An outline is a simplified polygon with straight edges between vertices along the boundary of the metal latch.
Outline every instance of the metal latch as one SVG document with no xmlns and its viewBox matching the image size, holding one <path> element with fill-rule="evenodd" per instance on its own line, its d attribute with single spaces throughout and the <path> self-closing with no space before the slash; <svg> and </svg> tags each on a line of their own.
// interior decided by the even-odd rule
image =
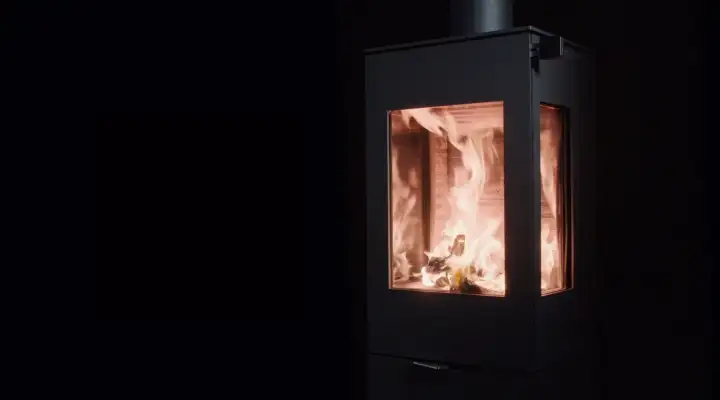
<svg viewBox="0 0 720 400">
<path fill-rule="evenodd" d="M 540 36 L 539 41 L 531 45 L 531 57 L 539 59 L 552 59 L 562 57 L 564 53 L 564 41 L 562 37 L 558 36 Z"/>
</svg>

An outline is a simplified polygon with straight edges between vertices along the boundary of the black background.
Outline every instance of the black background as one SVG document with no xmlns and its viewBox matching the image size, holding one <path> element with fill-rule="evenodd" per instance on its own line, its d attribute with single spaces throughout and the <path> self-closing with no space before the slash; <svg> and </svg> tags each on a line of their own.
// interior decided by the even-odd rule
<svg viewBox="0 0 720 400">
<path fill-rule="evenodd" d="M 102 222 L 101 256 L 97 259 L 96 318 L 106 320 L 184 320 L 140 325 L 127 322 L 102 321 L 103 357 L 119 371 L 110 388 L 132 390 L 137 382 L 148 384 L 159 393 L 175 390 L 210 397 L 243 395 L 273 399 L 278 392 L 345 398 L 362 397 L 363 343 L 363 69 L 362 48 L 447 36 L 447 5 L 445 1 L 364 1 L 245 4 L 237 5 L 181 4 L 126 6 L 91 19 L 109 35 L 93 39 L 94 85 L 95 134 L 99 143 Z M 691 399 L 709 398 L 711 267 L 717 258 L 711 240 L 715 209 L 711 198 L 713 114 L 712 18 L 708 7 L 697 2 L 639 5 L 627 1 L 516 1 L 515 26 L 532 24 L 593 48 L 597 54 L 598 154 L 598 234 L 601 250 L 600 299 L 594 306 L 600 339 L 597 364 L 605 398 L 616 399 L 665 395 Z M 33 10 L 14 7 L 11 14 L 9 55 L 28 55 L 36 43 L 53 43 L 54 30 L 46 24 L 53 9 L 36 18 Z M 52 75 L 44 80 L 54 84 L 63 77 Z"/>
</svg>

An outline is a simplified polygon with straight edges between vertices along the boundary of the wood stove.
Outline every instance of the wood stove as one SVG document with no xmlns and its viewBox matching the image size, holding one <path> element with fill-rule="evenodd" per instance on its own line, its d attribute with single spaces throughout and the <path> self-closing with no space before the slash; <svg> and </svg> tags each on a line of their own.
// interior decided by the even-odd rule
<svg viewBox="0 0 720 400">
<path fill-rule="evenodd" d="M 486 369 L 532 371 L 547 368 L 569 358 L 576 352 L 577 326 L 581 311 L 578 295 L 583 289 L 585 274 L 593 262 L 592 187 L 593 129 L 592 64 L 585 48 L 534 27 L 509 28 L 511 2 L 476 0 L 461 2 L 466 8 L 455 7 L 454 22 L 460 37 L 368 50 L 366 56 L 367 295 L 368 344 L 372 365 L 397 365 L 434 369 L 477 367 Z"/>
</svg>

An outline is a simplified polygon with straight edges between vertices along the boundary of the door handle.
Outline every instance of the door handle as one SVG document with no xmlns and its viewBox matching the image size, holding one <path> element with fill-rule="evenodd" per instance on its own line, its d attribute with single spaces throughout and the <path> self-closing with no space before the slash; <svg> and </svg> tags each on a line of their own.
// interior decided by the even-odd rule
<svg viewBox="0 0 720 400">
<path fill-rule="evenodd" d="M 445 370 L 449 369 L 447 365 L 434 363 L 421 362 L 417 361 L 413 361 L 412 363 L 417 366 L 430 369 L 437 370 Z"/>
</svg>

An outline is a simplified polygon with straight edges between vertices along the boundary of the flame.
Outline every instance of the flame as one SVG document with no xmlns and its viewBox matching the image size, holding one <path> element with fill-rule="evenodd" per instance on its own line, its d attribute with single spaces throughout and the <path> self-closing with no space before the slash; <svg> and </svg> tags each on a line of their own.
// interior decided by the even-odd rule
<svg viewBox="0 0 720 400">
<path fill-rule="evenodd" d="M 540 169 L 542 194 L 551 212 L 551 219 L 542 224 L 541 237 L 541 291 L 548 292 L 559 290 L 565 288 L 564 275 L 561 268 L 560 249 L 557 235 L 558 229 L 557 190 L 559 154 L 558 149 L 558 141 L 561 130 L 547 128 L 540 131 Z M 541 114 L 551 122 L 558 122 L 559 110 L 548 107 L 541 107 Z"/>
<path fill-rule="evenodd" d="M 497 294 L 504 294 L 505 289 L 504 272 L 504 249 L 503 238 L 497 233 L 504 220 L 502 203 L 491 209 L 478 207 L 478 203 L 482 199 L 489 177 L 489 169 L 492 163 L 498 162 L 497 151 L 493 146 L 493 129 L 473 127 L 469 129 L 460 129 L 456 120 L 447 108 L 433 109 L 427 108 L 400 110 L 401 120 L 407 125 L 413 120 L 432 134 L 445 138 L 461 155 L 462 167 L 457 167 L 454 172 L 455 181 L 450 190 L 449 199 L 452 211 L 449 219 L 444 223 L 445 227 L 438 243 L 431 244 L 432 251 L 425 252 L 428 261 L 432 258 L 447 258 L 446 263 L 451 269 L 450 273 L 430 274 L 426 265 L 421 268 L 421 284 L 427 287 L 436 286 L 437 278 L 448 275 L 455 277 L 461 275 L 482 288 Z M 393 192 L 393 206 L 404 199 L 407 187 L 399 180 L 399 176 L 393 174 L 393 180 L 398 192 Z M 461 255 L 450 254 L 450 250 L 457 235 L 464 235 L 467 239 L 465 248 Z M 398 230 L 402 231 L 408 226 L 404 221 L 393 218 L 394 232 Z M 393 152 L 393 167 L 397 169 L 397 153 Z M 401 255 L 406 247 L 393 245 L 393 249 L 398 249 Z"/>
<path fill-rule="evenodd" d="M 468 105 L 452 112 L 450 107 L 405 109 L 395 113 L 397 118 L 406 128 L 414 122 L 431 134 L 448 142 L 460 155 L 461 165 L 452 169 L 454 180 L 447 195 L 451 211 L 444 221 L 432 221 L 443 225 L 442 235 L 438 238 L 430 238 L 430 250 L 425 252 L 425 265 L 419 266 L 420 287 L 447 290 L 455 289 L 463 279 L 481 288 L 483 294 L 505 295 L 504 205 L 502 187 L 502 167 L 494 139 L 497 132 L 502 128 L 501 109 L 496 109 L 493 116 L 484 115 L 468 117 L 468 113 L 483 113 L 482 109 Z M 414 210 L 421 205 L 411 188 L 418 185 L 411 180 L 417 179 L 418 171 L 410 167 L 408 182 L 402 181 L 399 170 L 397 149 L 391 145 L 393 282 L 398 284 L 414 278 L 408 252 L 417 246 L 412 231 L 420 225 Z M 542 194 L 551 211 L 552 222 L 544 221 L 540 238 L 541 250 L 541 287 L 543 291 L 555 290 L 563 287 L 562 274 L 558 274 L 560 258 L 557 236 L 557 212 L 556 193 L 557 171 L 557 146 L 552 141 L 552 132 L 546 130 L 541 133 L 541 166 Z M 433 270 L 429 265 L 432 259 L 442 259 L 446 268 L 441 271 Z M 460 235 L 465 239 L 462 252 L 453 251 L 453 244 Z M 463 113 L 465 120 L 460 124 L 456 116 L 458 112 Z"/>
<path fill-rule="evenodd" d="M 404 183 L 400 177 L 397 162 L 397 151 L 393 148 L 392 155 L 392 167 L 391 165 L 392 176 L 391 180 L 392 184 L 392 217 L 393 225 L 392 234 L 393 266 L 399 281 L 403 281 L 408 279 L 411 266 L 407 258 L 407 252 L 411 245 L 408 235 L 415 220 L 411 215 L 416 203 L 416 196 L 412 195 L 410 187 Z"/>
</svg>

